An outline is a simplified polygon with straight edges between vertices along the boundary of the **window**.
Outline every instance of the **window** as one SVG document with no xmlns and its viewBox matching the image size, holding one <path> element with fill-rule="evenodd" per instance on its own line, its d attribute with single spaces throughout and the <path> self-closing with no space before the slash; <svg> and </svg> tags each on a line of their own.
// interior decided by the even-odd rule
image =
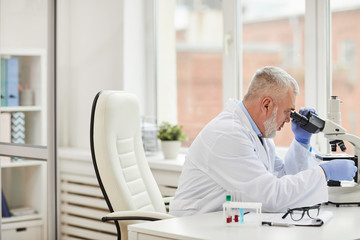
<svg viewBox="0 0 360 240">
<path fill-rule="evenodd" d="M 177 1 L 175 11 L 176 51 L 177 95 L 178 123 L 184 126 L 184 130 L 189 137 L 187 145 L 191 143 L 204 126 L 221 111 L 222 107 L 222 37 L 223 33 L 222 8 L 221 1 L 217 0 L 203 0 L 201 1 Z"/>
<path fill-rule="evenodd" d="M 158 38 L 156 44 L 158 48 L 157 75 L 157 109 L 158 123 L 162 120 L 172 120 L 181 124 L 190 138 L 185 146 L 189 146 L 194 138 L 205 125 L 210 120 L 221 111 L 225 100 L 229 95 L 241 99 L 254 73 L 258 68 L 268 65 L 275 65 L 284 69 L 296 79 L 300 88 L 300 94 L 297 98 L 296 104 L 297 110 L 304 106 L 315 108 L 321 116 L 326 117 L 326 108 L 331 89 L 329 85 L 330 81 L 329 46 L 329 32 L 328 27 L 330 23 L 328 4 L 328 0 L 279 1 L 253 0 L 235 1 L 201 1 L 175 1 L 171 4 L 167 1 L 159 1 L 158 11 L 160 17 L 164 11 L 168 18 L 158 18 L 157 23 Z M 283 130 L 279 132 L 274 140 L 277 146 L 289 146 L 293 138 L 290 124 L 286 124 Z M 341 48 L 343 61 L 348 65 L 349 61 L 356 62 L 356 58 L 352 55 L 357 45 L 352 41 L 344 41 Z M 320 150 L 326 149 L 326 140 L 320 135 L 315 136 L 312 143 Z M 172 36 L 174 44 L 169 47 L 169 43 L 162 38 L 165 33 Z M 164 24 L 170 25 L 168 19 L 176 19 L 169 32 L 169 28 L 163 28 Z M 163 53 L 170 55 L 172 51 L 174 56 L 164 60 Z M 170 75 L 165 76 L 163 72 L 168 72 L 176 66 Z M 231 79 L 227 76 L 228 72 L 236 76 Z M 229 53 L 236 57 L 228 58 Z M 228 95 L 229 89 L 234 92 Z M 166 8 L 160 5 L 168 4 Z M 353 76 L 354 72 L 348 74 Z"/>
<path fill-rule="evenodd" d="M 360 76 L 358 70 L 360 66 L 359 57 L 360 31 L 360 27 L 358 23 L 360 20 L 360 4 L 356 1 L 345 1 L 333 0 L 331 4 L 332 30 L 332 94 L 339 97 L 339 99 L 343 101 L 340 108 L 341 114 L 342 125 L 350 134 L 360 135 L 360 128 L 357 126 L 360 118 L 360 106 L 352 103 L 358 103 L 360 87 Z"/>
<path fill-rule="evenodd" d="M 258 69 L 264 66 L 278 66 L 284 69 L 297 80 L 300 88 L 300 94 L 297 98 L 296 105 L 297 109 L 304 106 L 304 22 L 305 2 L 296 0 L 288 1 L 272 1 L 260 0 L 256 1 L 248 0 L 243 0 L 243 74 L 244 94 L 253 74 Z M 274 140 L 277 146 L 289 146 L 293 138 L 293 134 L 291 130 L 291 124 L 285 124 L 283 130 L 278 132 Z"/>
<path fill-rule="evenodd" d="M 223 23 L 222 2 L 219 0 L 198 0 L 192 1 L 178 0 L 176 1 L 160 1 L 158 6 L 159 12 L 158 21 L 158 41 L 157 45 L 158 51 L 158 121 L 170 121 L 177 122 L 184 127 L 185 132 L 190 139 L 183 145 L 188 147 L 200 131 L 205 125 L 221 111 L 223 105 L 222 98 L 222 51 Z M 173 12 L 168 10 L 173 8 Z"/>
</svg>

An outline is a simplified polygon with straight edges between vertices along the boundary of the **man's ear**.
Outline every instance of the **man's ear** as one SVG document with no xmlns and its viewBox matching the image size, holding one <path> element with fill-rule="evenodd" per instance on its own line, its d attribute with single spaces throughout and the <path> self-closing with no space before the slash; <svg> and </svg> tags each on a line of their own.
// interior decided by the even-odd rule
<svg viewBox="0 0 360 240">
<path fill-rule="evenodd" d="M 264 113 L 267 114 L 270 112 L 271 112 L 273 105 L 273 101 L 271 97 L 265 97 L 261 102 L 261 108 Z"/>
</svg>

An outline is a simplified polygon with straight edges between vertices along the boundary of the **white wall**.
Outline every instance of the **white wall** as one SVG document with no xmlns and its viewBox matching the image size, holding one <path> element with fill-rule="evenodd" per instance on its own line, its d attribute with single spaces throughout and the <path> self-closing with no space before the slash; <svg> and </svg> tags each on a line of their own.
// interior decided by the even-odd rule
<svg viewBox="0 0 360 240">
<path fill-rule="evenodd" d="M 144 68 L 144 48 L 142 0 L 127 0 L 123 1 L 113 0 L 64 0 L 58 2 L 58 41 L 57 45 L 58 55 L 57 63 L 58 89 L 58 135 L 59 147 L 89 148 L 89 126 L 92 101 L 98 91 L 105 89 L 120 90 L 126 90 L 134 92 L 142 99 L 144 94 L 143 82 L 145 73 Z"/>
<path fill-rule="evenodd" d="M 79 0 L 65 0 L 63 1 L 58 1 L 58 24 L 57 61 L 58 67 L 57 71 L 58 93 L 58 128 L 59 146 L 65 146 L 85 148 L 89 148 L 89 126 L 91 107 L 92 101 L 97 92 L 103 89 L 122 89 L 122 5 L 121 1 L 111 0 L 103 1 L 99 0 L 95 1 Z"/>
<path fill-rule="evenodd" d="M 45 49 L 47 46 L 47 32 L 46 34 L 47 26 L 47 1 L 11 0 L 1 0 L 0 7 L 0 25 L 1 33 L 7 33 L 5 34 L 0 34 L 0 49 L 16 49 L 20 48 L 25 49 L 32 48 Z"/>
</svg>

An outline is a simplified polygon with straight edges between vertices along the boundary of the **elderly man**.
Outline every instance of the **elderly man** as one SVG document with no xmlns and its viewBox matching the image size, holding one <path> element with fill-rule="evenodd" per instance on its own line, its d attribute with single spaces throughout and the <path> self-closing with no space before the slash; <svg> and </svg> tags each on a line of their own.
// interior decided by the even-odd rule
<svg viewBox="0 0 360 240">
<path fill-rule="evenodd" d="M 353 161 L 347 160 L 335 160 L 321 164 L 314 156 L 310 143 L 311 134 L 300 128 L 296 123 L 292 122 L 292 130 L 296 136 L 283 160 L 276 154 L 275 147 L 272 139 L 285 123 L 290 122 L 290 112 L 295 110 L 295 101 L 299 91 L 297 83 L 290 75 L 280 68 L 271 66 L 259 69 L 254 75 L 242 102 L 233 99 L 228 101 L 224 110 L 203 128 L 189 149 L 174 200 L 170 204 L 170 213 L 176 216 L 189 215 L 217 211 L 221 210 L 227 192 L 236 191 L 240 197 L 239 201 L 250 202 L 261 202 L 263 211 L 277 212 L 284 211 L 288 208 L 311 206 L 328 200 L 327 180 L 351 180 L 355 174 L 356 168 Z M 304 114 L 315 110 L 305 108 L 299 112 Z"/>
</svg>

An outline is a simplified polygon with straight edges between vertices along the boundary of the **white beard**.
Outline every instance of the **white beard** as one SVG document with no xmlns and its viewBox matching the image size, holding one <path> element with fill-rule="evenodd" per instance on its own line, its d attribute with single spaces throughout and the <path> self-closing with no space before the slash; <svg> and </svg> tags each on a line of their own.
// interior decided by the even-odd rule
<svg viewBox="0 0 360 240">
<path fill-rule="evenodd" d="M 264 122 L 265 132 L 265 138 L 273 138 L 276 136 L 277 128 L 278 130 L 276 120 L 277 115 L 277 111 L 278 107 L 275 107 L 271 116 Z"/>
</svg>

